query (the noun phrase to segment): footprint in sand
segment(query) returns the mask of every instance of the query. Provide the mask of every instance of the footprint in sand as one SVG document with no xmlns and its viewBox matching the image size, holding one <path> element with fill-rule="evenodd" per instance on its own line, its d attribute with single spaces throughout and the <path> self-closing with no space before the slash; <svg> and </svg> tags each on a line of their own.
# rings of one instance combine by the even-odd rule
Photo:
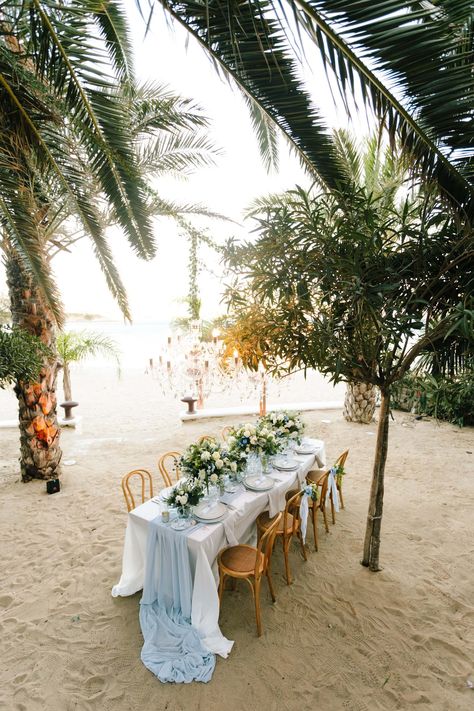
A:
<svg viewBox="0 0 474 711">
<path fill-rule="evenodd" d="M 7 594 L 5 595 L 0 596 L 0 608 L 6 609 L 9 608 L 12 603 L 14 599 L 13 596 Z"/>
</svg>

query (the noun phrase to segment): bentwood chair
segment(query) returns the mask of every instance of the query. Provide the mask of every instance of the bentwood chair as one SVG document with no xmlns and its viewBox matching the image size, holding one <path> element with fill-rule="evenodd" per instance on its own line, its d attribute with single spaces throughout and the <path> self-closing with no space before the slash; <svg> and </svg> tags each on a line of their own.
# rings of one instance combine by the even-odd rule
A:
<svg viewBox="0 0 474 711">
<path fill-rule="evenodd" d="M 121 484 L 127 507 L 128 512 L 134 509 L 136 505 L 131 485 L 131 479 L 141 479 L 141 504 L 153 497 L 153 485 L 151 473 L 144 469 L 136 469 L 131 471 L 122 478 Z"/>
<path fill-rule="evenodd" d="M 285 566 L 285 575 L 288 586 L 292 583 L 289 561 L 289 550 L 293 536 L 296 535 L 299 539 L 304 560 L 307 560 L 306 550 L 302 539 L 300 527 L 299 506 L 301 502 L 302 494 L 301 490 L 291 490 L 286 493 L 286 504 L 281 521 L 276 532 L 276 537 L 281 538 L 284 556 Z M 258 536 L 262 535 L 267 529 L 271 522 L 268 511 L 259 515 L 256 522 L 257 526 Z"/>
<path fill-rule="evenodd" d="M 326 501 L 328 486 L 329 470 L 322 474 L 317 471 L 309 471 L 306 477 L 306 482 L 316 484 L 318 488 L 318 501 L 309 500 L 309 515 L 311 518 L 313 527 L 314 545 L 316 551 L 318 551 L 317 518 L 319 510 L 322 513 L 324 521 L 326 533 L 329 532 L 326 509 Z"/>
<path fill-rule="evenodd" d="M 174 482 L 178 481 L 180 477 L 179 460 L 181 456 L 181 453 L 177 451 L 170 451 L 162 454 L 158 461 L 158 468 L 166 487 L 171 486 Z"/>
<path fill-rule="evenodd" d="M 229 435 L 233 428 L 233 427 L 229 425 L 230 426 L 225 426 L 221 431 L 221 437 L 224 442 L 226 441 Z"/>
<path fill-rule="evenodd" d="M 215 441 L 215 437 L 214 437 L 210 435 L 202 435 L 197 439 L 198 444 L 200 444 L 206 441 L 213 442 Z"/>
<path fill-rule="evenodd" d="M 340 499 L 341 509 L 344 509 L 344 503 L 342 491 L 342 485 L 344 476 L 341 474 L 336 475 L 336 484 Z M 344 467 L 349 451 L 350 450 L 345 450 L 337 459 L 334 466 L 337 467 L 339 466 Z"/>
<path fill-rule="evenodd" d="M 272 553 L 276 532 L 282 518 L 281 512 L 271 520 L 265 532 L 260 539 L 256 548 L 251 546 L 242 544 L 228 547 L 220 551 L 218 558 L 218 564 L 220 580 L 219 585 L 219 603 L 221 603 L 227 577 L 235 580 L 244 579 L 250 585 L 255 605 L 257 631 L 259 638 L 262 634 L 262 628 L 260 604 L 260 593 L 262 576 L 266 576 L 273 603 L 276 599 L 271 578 L 270 566 Z"/>
</svg>

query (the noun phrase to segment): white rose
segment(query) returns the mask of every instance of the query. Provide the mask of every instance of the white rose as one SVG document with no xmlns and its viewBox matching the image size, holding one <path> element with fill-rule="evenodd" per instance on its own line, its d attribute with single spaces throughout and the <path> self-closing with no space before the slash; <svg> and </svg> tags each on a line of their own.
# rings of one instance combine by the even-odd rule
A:
<svg viewBox="0 0 474 711">
<path fill-rule="evenodd" d="M 199 477 L 202 481 L 205 480 L 206 476 L 206 473 L 204 469 L 200 469 L 198 475 Z"/>
<path fill-rule="evenodd" d="M 218 461 L 216 460 L 220 459 L 220 452 L 217 451 L 212 454 L 212 458 L 214 461 Z"/>
<path fill-rule="evenodd" d="M 228 444 L 230 447 L 236 442 L 236 438 L 233 436 L 229 436 L 227 440 Z"/>
<path fill-rule="evenodd" d="M 247 429 L 245 431 L 244 429 L 243 436 L 246 437 L 250 437 L 250 431 L 251 430 Z"/>
<path fill-rule="evenodd" d="M 255 445 L 256 443 L 257 445 L 258 440 L 256 436 L 254 434 L 250 439 L 251 444 Z"/>
<path fill-rule="evenodd" d="M 294 424 L 295 424 L 293 420 L 291 420 L 289 421 L 287 426 L 290 427 L 294 426 Z"/>
<path fill-rule="evenodd" d="M 217 474 L 213 473 L 210 477 L 210 479 L 211 483 L 216 484 L 219 478 Z"/>
<path fill-rule="evenodd" d="M 184 505 L 186 504 L 188 500 L 188 496 L 187 494 L 183 494 L 183 495 L 177 497 L 177 500 L 179 504 Z"/>
<path fill-rule="evenodd" d="M 267 428 L 262 428 L 260 433 L 263 437 L 264 436 L 268 435 L 269 432 Z"/>
<path fill-rule="evenodd" d="M 211 456 L 209 452 L 207 451 L 205 451 L 201 453 L 201 460 L 206 461 L 210 460 Z"/>
<path fill-rule="evenodd" d="M 232 462 L 231 461 L 230 466 L 231 471 L 236 472 L 237 470 L 237 464 L 236 462 Z"/>
<path fill-rule="evenodd" d="M 217 469 L 222 469 L 224 465 L 224 463 L 222 459 L 218 459 L 217 461 L 216 459 L 215 465 Z"/>
<path fill-rule="evenodd" d="M 244 451 L 240 452 L 240 457 L 241 459 L 245 459 L 246 457 L 246 455 Z"/>
<path fill-rule="evenodd" d="M 251 430 L 252 428 L 252 424 L 250 423 L 246 423 L 244 426 L 245 429 L 247 430 Z"/>
</svg>

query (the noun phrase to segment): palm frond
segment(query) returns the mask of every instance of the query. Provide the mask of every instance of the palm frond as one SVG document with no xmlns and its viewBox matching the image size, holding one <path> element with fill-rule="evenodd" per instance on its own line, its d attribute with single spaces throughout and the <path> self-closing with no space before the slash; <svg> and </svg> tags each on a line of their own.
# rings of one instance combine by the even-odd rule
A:
<svg viewBox="0 0 474 711">
<path fill-rule="evenodd" d="M 334 187 L 343 179 L 334 162 L 332 139 L 322 116 L 312 102 L 299 78 L 299 67 L 292 57 L 292 46 L 280 21 L 270 16 L 271 4 L 264 0 L 241 3 L 236 0 L 228 0 L 225 4 L 215 1 L 202 3 L 192 0 L 177 1 L 159 0 L 173 18 L 185 27 L 210 54 L 215 63 L 234 80 L 237 84 L 284 133 L 306 169 L 312 174 L 316 171 L 329 187 Z"/>
</svg>

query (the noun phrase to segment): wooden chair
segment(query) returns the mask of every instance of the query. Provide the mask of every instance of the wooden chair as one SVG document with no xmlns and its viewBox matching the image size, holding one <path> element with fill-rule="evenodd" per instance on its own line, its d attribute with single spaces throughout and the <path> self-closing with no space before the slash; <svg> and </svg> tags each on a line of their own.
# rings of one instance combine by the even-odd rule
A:
<svg viewBox="0 0 474 711">
<path fill-rule="evenodd" d="M 169 451 L 161 456 L 158 461 L 158 468 L 164 482 L 165 486 L 172 486 L 180 477 L 179 460 L 181 456 L 181 453 L 177 451 Z"/>
<path fill-rule="evenodd" d="M 231 426 L 225 426 L 221 431 L 221 437 L 223 441 L 226 441 L 230 432 L 232 431 L 233 427 Z"/>
<path fill-rule="evenodd" d="M 343 475 L 337 475 L 336 478 L 336 484 L 339 495 L 341 505 L 341 509 L 344 509 L 344 502 L 342 492 Z M 344 467 L 345 462 L 348 456 L 349 450 L 345 450 L 338 458 L 335 463 L 335 467 L 339 466 Z M 332 503 L 332 498 L 331 501 Z"/>
<path fill-rule="evenodd" d="M 153 485 L 151 473 L 144 469 L 136 469 L 131 471 L 122 478 L 121 484 L 127 507 L 128 513 L 136 507 L 135 499 L 130 484 L 130 480 L 135 477 L 140 478 L 141 480 L 141 503 L 143 503 L 147 500 L 153 497 Z M 146 489 L 149 488 L 149 496 L 146 495 Z"/>
<path fill-rule="evenodd" d="M 206 441 L 213 442 L 215 441 L 215 437 L 214 437 L 210 435 L 202 435 L 197 439 L 198 444 L 200 444 Z"/>
<path fill-rule="evenodd" d="M 281 537 L 284 556 L 286 580 L 288 585 L 292 583 L 289 561 L 289 549 L 293 536 L 297 535 L 299 539 L 304 560 L 307 560 L 306 550 L 302 538 L 300 529 L 299 506 L 301 502 L 302 494 L 300 490 L 291 490 L 286 493 L 286 504 L 281 521 L 276 532 L 276 537 Z M 263 534 L 271 523 L 268 512 L 264 512 L 257 517 L 257 530 L 259 536 Z"/>
<path fill-rule="evenodd" d="M 243 579 L 247 581 L 251 589 L 255 604 L 256 620 L 258 636 L 262 636 L 262 628 L 260 604 L 261 577 L 266 576 L 272 600 L 276 602 L 270 571 L 271 556 L 277 530 L 282 518 L 282 512 L 271 520 L 266 530 L 260 539 L 256 548 L 251 546 L 242 544 L 228 547 L 220 551 L 218 558 L 218 564 L 220 580 L 219 585 L 219 601 L 221 605 L 226 578 Z"/>
<path fill-rule="evenodd" d="M 317 520 L 318 513 L 320 510 L 323 515 L 326 533 L 329 533 L 326 510 L 326 499 L 328 486 L 329 470 L 321 474 L 319 471 L 312 471 L 308 472 L 306 479 L 308 483 L 315 483 L 318 487 L 318 499 L 316 502 L 310 499 L 309 502 L 309 515 L 311 517 L 313 528 L 314 542 L 315 550 L 318 551 Z"/>
</svg>

